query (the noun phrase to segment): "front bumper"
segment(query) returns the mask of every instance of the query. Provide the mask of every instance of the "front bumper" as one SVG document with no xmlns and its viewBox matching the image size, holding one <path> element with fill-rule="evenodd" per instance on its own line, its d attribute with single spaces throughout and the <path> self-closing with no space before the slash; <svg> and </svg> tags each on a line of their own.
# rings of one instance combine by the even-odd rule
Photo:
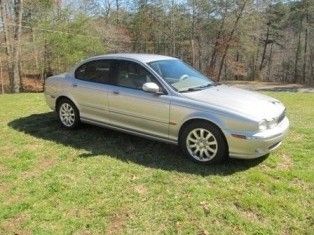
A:
<svg viewBox="0 0 314 235">
<path fill-rule="evenodd" d="M 285 136 L 287 135 L 289 127 L 289 121 L 286 116 L 275 128 L 261 132 L 251 135 L 246 135 L 246 138 L 239 138 L 234 136 L 233 137 L 231 133 L 226 136 L 229 147 L 229 154 L 231 158 L 251 159 L 260 157 L 265 155 L 269 153 L 273 150 L 280 146 L 281 143 Z"/>
</svg>

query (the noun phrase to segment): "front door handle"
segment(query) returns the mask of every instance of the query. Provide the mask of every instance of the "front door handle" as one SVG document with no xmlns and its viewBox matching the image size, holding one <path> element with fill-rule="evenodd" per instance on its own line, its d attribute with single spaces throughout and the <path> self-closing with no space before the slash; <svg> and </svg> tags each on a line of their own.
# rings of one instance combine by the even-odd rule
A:
<svg viewBox="0 0 314 235">
<path fill-rule="evenodd" d="M 121 93 L 118 91 L 113 91 L 113 94 L 118 95 Z"/>
<path fill-rule="evenodd" d="M 72 84 L 72 88 L 73 86 L 74 88 L 78 86 L 77 84 Z"/>
</svg>

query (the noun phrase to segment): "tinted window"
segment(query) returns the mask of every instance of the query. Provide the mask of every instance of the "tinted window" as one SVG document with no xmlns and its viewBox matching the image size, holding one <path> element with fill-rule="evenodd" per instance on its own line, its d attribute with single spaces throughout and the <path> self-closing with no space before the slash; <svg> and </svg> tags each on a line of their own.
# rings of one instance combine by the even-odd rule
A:
<svg viewBox="0 0 314 235">
<path fill-rule="evenodd" d="M 142 89 L 143 84 L 147 82 L 155 82 L 152 75 L 141 66 L 136 63 L 132 62 L 124 61 L 120 61 L 118 65 L 118 70 L 117 74 L 116 85 L 135 89 Z"/>
<path fill-rule="evenodd" d="M 84 64 L 79 67 L 75 72 L 75 76 L 77 79 L 94 82 L 108 84 L 112 83 L 113 75 L 112 71 L 113 69 L 112 62 L 107 60 L 98 60 L 96 61 L 92 61 Z"/>
</svg>

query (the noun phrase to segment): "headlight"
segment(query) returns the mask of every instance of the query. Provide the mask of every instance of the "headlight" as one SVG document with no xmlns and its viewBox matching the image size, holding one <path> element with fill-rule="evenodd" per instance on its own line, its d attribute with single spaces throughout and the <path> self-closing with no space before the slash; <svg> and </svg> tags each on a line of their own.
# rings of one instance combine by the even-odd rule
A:
<svg viewBox="0 0 314 235">
<path fill-rule="evenodd" d="M 261 132 L 262 131 L 267 129 L 267 121 L 265 120 L 263 120 L 259 123 L 258 128 Z"/>
<path fill-rule="evenodd" d="M 271 129 L 275 127 L 277 123 L 277 120 L 275 119 L 270 120 L 272 121 L 268 121 L 267 125 L 269 129 Z"/>
<path fill-rule="evenodd" d="M 268 129 L 270 129 L 274 128 L 277 124 L 277 120 L 275 118 L 273 119 L 268 121 L 266 120 L 265 119 L 260 122 L 258 126 L 258 129 L 261 131 Z"/>
</svg>

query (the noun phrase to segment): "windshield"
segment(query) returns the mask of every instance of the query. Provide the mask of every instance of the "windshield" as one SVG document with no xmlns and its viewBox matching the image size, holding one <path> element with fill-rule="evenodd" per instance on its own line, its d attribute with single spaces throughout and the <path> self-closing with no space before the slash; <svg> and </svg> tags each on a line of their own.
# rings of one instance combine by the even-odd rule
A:
<svg viewBox="0 0 314 235">
<path fill-rule="evenodd" d="M 203 89 L 212 85 L 214 85 L 214 82 L 210 80 L 210 79 L 203 75 L 192 67 L 180 60 L 164 60 L 160 61 L 155 61 L 148 64 L 170 85 L 176 90 L 180 92 L 192 91 L 197 90 Z"/>
</svg>

